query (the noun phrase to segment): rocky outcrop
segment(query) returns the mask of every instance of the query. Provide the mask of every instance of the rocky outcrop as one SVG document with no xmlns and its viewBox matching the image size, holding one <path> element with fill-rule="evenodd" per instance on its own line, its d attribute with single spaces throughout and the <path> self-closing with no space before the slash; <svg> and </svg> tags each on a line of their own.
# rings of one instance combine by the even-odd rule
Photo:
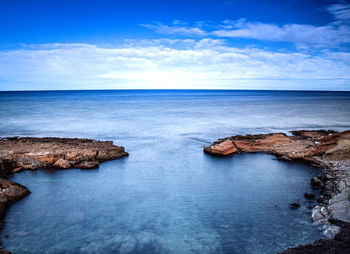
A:
<svg viewBox="0 0 350 254">
<path fill-rule="evenodd" d="M 29 194 L 30 192 L 27 188 L 21 185 L 7 180 L 1 179 L 0 180 L 0 220 L 4 217 L 6 210 L 9 206 L 10 204 L 23 198 Z"/>
<path fill-rule="evenodd" d="M 312 212 L 312 218 L 314 225 L 320 227 L 323 231 L 325 236 L 331 239 L 321 239 L 312 244 L 300 246 L 282 253 L 350 253 L 349 242 L 339 241 L 339 235 L 346 235 L 350 240 L 349 229 L 349 224 L 345 223 L 350 221 L 350 130 L 338 133 L 339 132 L 321 130 L 315 131 L 302 131 L 293 131 L 291 136 L 281 133 L 250 135 L 243 136 L 239 135 L 220 139 L 209 146 L 204 148 L 204 152 L 218 156 L 225 156 L 231 154 L 246 152 L 264 152 L 276 155 L 279 159 L 291 161 L 296 160 L 301 160 L 309 163 L 322 169 L 320 176 L 312 178 L 310 183 L 313 188 L 320 190 L 320 195 L 317 199 L 319 205 L 314 208 Z M 305 198 L 315 198 L 306 193 Z"/>
<path fill-rule="evenodd" d="M 0 139 L 0 176 L 5 177 L 12 172 L 17 172 L 23 170 L 34 170 L 40 168 L 52 168 L 67 169 L 73 167 L 87 169 L 96 167 L 103 161 L 121 158 L 129 154 L 125 152 L 124 147 L 113 145 L 113 141 L 97 141 L 89 139 L 54 138 L 53 138 L 6 138 Z"/>
<path fill-rule="evenodd" d="M 30 192 L 27 188 L 21 185 L 4 179 L 0 179 L 0 230 L 2 230 L 4 223 L 3 219 L 5 215 L 5 213 L 8 207 L 13 203 L 19 200 L 20 200 L 29 194 Z M 5 250 L 4 250 L 0 245 L 0 254 L 9 254 L 12 252 Z"/>
<path fill-rule="evenodd" d="M 308 244 L 288 249 L 278 254 L 349 254 L 350 248 L 350 223 L 340 221 L 331 219 L 332 226 L 339 228 L 339 232 L 335 235 L 334 239 L 321 239 L 316 241 L 312 244 Z"/>
<path fill-rule="evenodd" d="M 204 152 L 216 155 L 225 155 L 244 152 L 265 152 L 273 154 L 282 159 L 289 160 L 294 160 L 298 159 L 315 163 L 319 165 L 326 162 L 346 160 L 346 159 L 350 159 L 350 130 L 344 132 L 338 133 L 331 131 L 292 131 L 293 136 L 288 136 L 283 133 L 264 134 L 254 135 L 247 135 L 243 136 L 239 135 L 226 138 L 220 139 L 209 146 L 204 148 Z"/>
<path fill-rule="evenodd" d="M 63 169 L 74 168 L 89 169 L 98 167 L 99 163 L 104 161 L 122 158 L 128 155 L 122 146 L 113 145 L 113 141 L 99 141 L 88 139 L 56 138 L 23 138 L 14 137 L 10 138 L 1 138 L 0 141 L 0 231 L 4 223 L 2 220 L 8 207 L 12 203 L 25 197 L 30 193 L 28 189 L 21 185 L 4 179 L 10 174 L 25 170 L 35 170 L 41 168 L 52 168 Z M 11 253 L 5 250 L 0 245 L 0 253 Z"/>
</svg>

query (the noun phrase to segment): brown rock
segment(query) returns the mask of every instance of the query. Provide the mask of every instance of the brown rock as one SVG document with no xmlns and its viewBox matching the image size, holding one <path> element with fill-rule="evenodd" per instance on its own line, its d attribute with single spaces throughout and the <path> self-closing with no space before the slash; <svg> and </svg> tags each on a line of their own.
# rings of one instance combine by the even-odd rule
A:
<svg viewBox="0 0 350 254">
<path fill-rule="evenodd" d="M 129 154 L 125 152 L 124 147 L 113 145 L 113 142 L 109 141 L 97 141 L 89 139 L 52 138 L 21 138 L 15 137 L 13 138 L 6 138 L 0 139 L 0 153 L 2 157 L 0 161 L 0 176 L 5 177 L 13 171 L 17 172 L 21 170 L 34 170 L 40 168 L 46 168 L 50 167 L 66 169 L 71 167 L 86 168 L 92 168 L 98 166 L 99 162 L 108 160 L 121 158 Z"/>
<path fill-rule="evenodd" d="M 337 133 L 332 131 L 327 131 L 321 130 L 319 131 L 294 131 L 292 136 L 288 136 L 282 133 L 267 134 L 249 135 L 242 136 L 240 135 L 234 136 L 220 140 L 207 147 L 204 148 L 204 152 L 215 155 L 224 155 L 243 152 L 265 152 L 277 155 L 279 158 L 287 160 L 303 160 L 317 164 L 321 164 L 325 160 L 343 160 L 350 157 L 350 131 L 346 131 L 341 133 Z"/>
<path fill-rule="evenodd" d="M 74 166 L 77 168 L 86 169 L 88 169 L 94 168 L 98 167 L 99 163 L 98 161 L 85 161 L 80 163 Z"/>
<path fill-rule="evenodd" d="M 234 144 L 231 140 L 225 140 L 225 141 L 215 145 L 212 147 L 211 148 L 211 154 L 218 155 L 226 155 L 238 152 L 238 151 Z"/>
<path fill-rule="evenodd" d="M 30 193 L 28 189 L 21 185 L 7 180 L 3 179 L 0 178 L 0 220 L 4 215 L 7 208 L 10 204 L 23 198 L 29 194 Z"/>
<path fill-rule="evenodd" d="M 70 160 L 66 160 L 62 158 L 58 159 L 53 165 L 53 167 L 58 168 L 67 169 L 73 167 L 75 164 L 75 162 Z"/>
</svg>

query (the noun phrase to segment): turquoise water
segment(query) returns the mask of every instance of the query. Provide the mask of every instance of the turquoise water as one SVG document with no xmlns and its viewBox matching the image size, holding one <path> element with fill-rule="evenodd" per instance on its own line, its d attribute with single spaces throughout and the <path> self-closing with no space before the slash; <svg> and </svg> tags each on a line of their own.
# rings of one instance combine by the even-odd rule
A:
<svg viewBox="0 0 350 254">
<path fill-rule="evenodd" d="M 16 174 L 9 178 L 26 186 L 32 191 L 31 195 L 11 207 L 6 216 L 6 224 L 2 234 L 9 238 L 2 238 L 3 245 L 14 253 L 273 253 L 295 245 L 311 242 L 323 235 L 312 225 L 308 201 L 303 198 L 304 192 L 311 191 L 309 183 L 312 176 L 317 175 L 317 170 L 305 165 L 282 162 L 267 154 L 243 154 L 220 158 L 209 156 L 202 152 L 203 147 L 220 137 L 238 134 L 275 132 L 296 129 L 316 129 L 323 128 L 340 130 L 350 128 L 350 93 L 344 93 L 233 91 L 58 91 L 54 92 L 36 92 L 0 93 L 0 136 L 40 136 L 85 137 L 114 141 L 117 145 L 123 145 L 130 154 L 128 158 L 102 163 L 98 170 L 48 170 L 28 171 Z M 294 211 L 289 208 L 289 204 L 298 201 L 302 207 Z"/>
</svg>

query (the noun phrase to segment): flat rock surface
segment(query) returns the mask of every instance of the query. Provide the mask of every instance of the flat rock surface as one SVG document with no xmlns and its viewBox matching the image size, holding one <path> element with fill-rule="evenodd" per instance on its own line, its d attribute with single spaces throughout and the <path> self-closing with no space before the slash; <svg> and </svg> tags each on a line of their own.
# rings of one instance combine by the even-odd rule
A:
<svg viewBox="0 0 350 254">
<path fill-rule="evenodd" d="M 121 158 L 128 155 L 122 146 L 115 146 L 112 141 L 99 141 L 88 139 L 56 138 L 16 138 L 4 138 L 0 139 L 0 173 L 1 177 L 4 177 L 10 173 L 28 169 L 30 170 L 34 170 L 38 168 L 58 168 L 65 169 L 74 167 L 87 169 L 96 167 L 103 161 Z"/>
<path fill-rule="evenodd" d="M 291 137 L 283 133 L 248 135 L 243 136 L 239 135 L 220 139 L 209 146 L 204 148 L 204 152 L 216 155 L 225 155 L 244 152 L 265 152 L 270 153 L 287 160 L 299 159 L 317 163 L 321 163 L 324 161 L 337 161 L 350 159 L 350 130 L 339 133 L 331 131 L 318 130 L 320 131 L 293 131 Z"/>
</svg>

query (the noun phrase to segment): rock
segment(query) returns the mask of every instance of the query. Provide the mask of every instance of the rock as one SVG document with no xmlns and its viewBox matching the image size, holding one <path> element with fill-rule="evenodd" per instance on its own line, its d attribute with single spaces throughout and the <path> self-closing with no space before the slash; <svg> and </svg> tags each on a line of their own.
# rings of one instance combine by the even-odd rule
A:
<svg viewBox="0 0 350 254">
<path fill-rule="evenodd" d="M 332 198 L 329 200 L 328 204 L 330 205 L 340 202 L 344 201 L 349 200 L 349 193 L 344 191 L 345 192 L 340 193 L 336 195 Z"/>
<path fill-rule="evenodd" d="M 289 206 L 289 208 L 294 209 L 296 209 L 300 207 L 300 204 L 296 203 L 291 203 Z"/>
<path fill-rule="evenodd" d="M 305 193 L 304 196 L 305 198 L 310 199 L 314 199 L 315 197 L 316 196 L 312 193 Z"/>
<path fill-rule="evenodd" d="M 238 151 L 234 144 L 231 140 L 228 139 L 211 147 L 210 152 L 211 154 L 218 155 L 226 155 L 230 154 L 235 153 Z"/>
<path fill-rule="evenodd" d="M 320 206 L 317 206 L 313 209 L 312 214 L 312 220 L 315 222 L 319 220 L 324 218 L 324 216 L 321 212 Z"/>
<path fill-rule="evenodd" d="M 11 254 L 11 252 L 7 250 L 0 248 L 0 254 Z"/>
<path fill-rule="evenodd" d="M 47 168 L 51 167 L 56 168 L 66 169 L 74 167 L 83 168 L 92 168 L 97 167 L 100 162 L 108 160 L 121 158 L 129 154 L 125 152 L 124 147 L 113 145 L 113 142 L 109 141 L 97 141 L 89 139 L 52 138 L 12 138 L 0 139 L 0 152 L 1 156 L 0 163 L 0 173 L 2 177 L 5 177 L 11 173 L 11 171 L 16 172 L 23 170 L 34 170 L 40 168 Z"/>
<path fill-rule="evenodd" d="M 324 230 L 323 234 L 328 238 L 333 239 L 337 233 L 338 234 L 340 231 L 340 227 L 339 227 L 335 225 L 326 225 L 324 226 Z"/>
<path fill-rule="evenodd" d="M 320 188 L 321 184 L 321 180 L 319 178 L 315 177 L 314 176 L 311 180 L 311 184 L 312 188 L 316 189 Z"/>
<path fill-rule="evenodd" d="M 321 195 L 317 200 L 317 202 L 322 203 L 324 203 L 326 201 L 325 197 Z"/>
<path fill-rule="evenodd" d="M 99 166 L 99 162 L 97 161 L 84 161 L 74 166 L 77 168 L 86 169 L 90 169 L 95 168 Z"/>
<path fill-rule="evenodd" d="M 75 162 L 74 161 L 66 160 L 62 158 L 58 159 L 53 165 L 53 167 L 58 168 L 66 169 L 71 168 L 75 165 Z"/>
<path fill-rule="evenodd" d="M 326 217 L 327 215 L 328 217 L 328 212 L 326 208 L 324 207 L 320 207 L 320 211 L 322 215 Z"/>
<path fill-rule="evenodd" d="M 349 208 L 350 204 L 349 200 L 345 200 L 340 202 L 332 204 L 333 205 L 328 206 L 328 209 L 332 218 L 345 221 L 350 221 L 350 217 Z"/>
<path fill-rule="evenodd" d="M 312 244 L 301 245 L 293 248 L 290 248 L 282 252 L 278 253 L 279 254 L 338 254 L 349 254 L 350 246 L 350 224 L 343 222 L 335 220 L 329 220 L 334 225 L 329 225 L 329 236 L 332 237 L 332 234 L 335 233 L 334 239 L 321 239 L 316 241 Z M 339 230 L 338 234 L 335 232 Z"/>
<path fill-rule="evenodd" d="M 233 153 L 248 152 L 265 152 L 274 154 L 283 159 L 288 160 L 304 160 L 312 163 L 319 164 L 322 162 L 322 156 L 327 155 L 325 158 L 340 159 L 346 157 L 349 142 L 345 141 L 350 137 L 350 131 L 338 133 L 320 130 L 321 131 L 293 131 L 293 136 L 288 136 L 282 133 L 263 134 L 253 135 L 247 135 L 243 136 L 239 135 L 226 138 L 213 143 L 209 146 L 204 148 L 204 152 L 216 155 L 225 155 Z M 337 154 L 343 154 L 343 156 L 332 156 L 335 152 L 335 148 Z M 343 144 L 342 146 L 338 146 L 339 142 Z"/>
</svg>

